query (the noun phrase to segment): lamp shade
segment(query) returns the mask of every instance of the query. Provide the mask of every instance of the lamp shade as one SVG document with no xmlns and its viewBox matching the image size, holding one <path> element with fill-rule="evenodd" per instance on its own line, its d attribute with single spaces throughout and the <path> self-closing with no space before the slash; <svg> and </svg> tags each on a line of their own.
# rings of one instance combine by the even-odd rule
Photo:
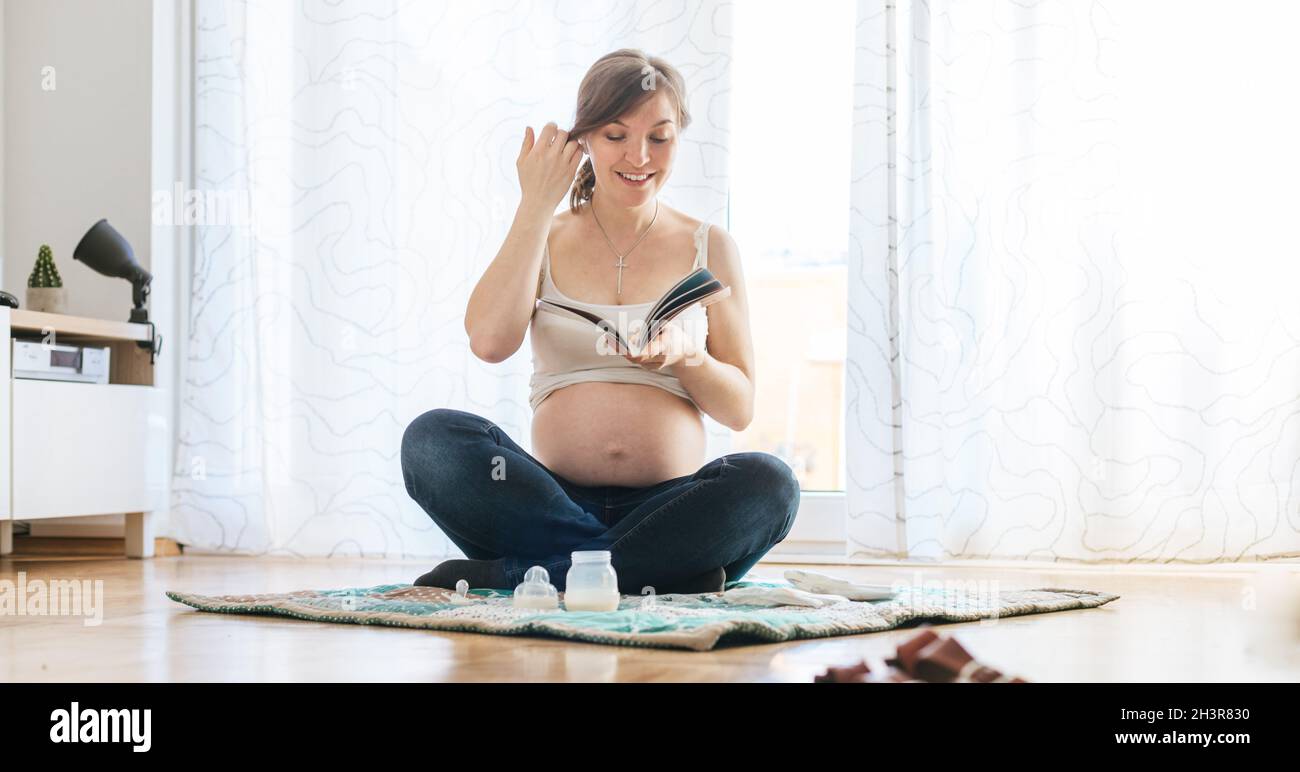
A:
<svg viewBox="0 0 1300 772">
<path fill-rule="evenodd" d="M 136 261 L 132 248 L 125 238 L 104 219 L 100 219 L 82 238 L 74 250 L 73 258 L 82 262 L 99 274 L 128 280 L 138 287 L 150 283 L 152 276 Z"/>
</svg>

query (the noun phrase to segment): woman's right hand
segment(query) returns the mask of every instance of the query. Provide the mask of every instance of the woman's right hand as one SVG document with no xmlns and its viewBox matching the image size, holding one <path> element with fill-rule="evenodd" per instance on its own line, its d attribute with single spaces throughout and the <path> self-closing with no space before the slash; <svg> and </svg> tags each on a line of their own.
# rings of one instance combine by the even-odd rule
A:
<svg viewBox="0 0 1300 772">
<path fill-rule="evenodd" d="M 571 188 L 579 165 L 584 155 L 577 140 L 569 140 L 567 131 L 559 130 L 555 122 L 548 122 L 535 141 L 531 126 L 526 127 L 523 144 L 516 164 L 519 177 L 523 203 L 545 208 L 548 213 L 553 212 Z"/>
</svg>

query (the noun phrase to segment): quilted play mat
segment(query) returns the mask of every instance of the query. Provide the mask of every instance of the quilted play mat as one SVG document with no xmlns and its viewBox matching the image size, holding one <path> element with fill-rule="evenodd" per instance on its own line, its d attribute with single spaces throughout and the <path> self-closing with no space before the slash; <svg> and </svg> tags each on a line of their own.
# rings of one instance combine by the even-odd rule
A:
<svg viewBox="0 0 1300 772">
<path fill-rule="evenodd" d="M 202 611 L 279 616 L 312 621 L 363 624 L 504 635 L 542 636 L 613 645 L 708 651 L 719 645 L 766 643 L 883 631 L 911 624 L 957 622 L 1098 607 L 1117 599 L 1118 595 L 1084 590 L 1045 588 L 972 594 L 927 587 L 902 588 L 891 600 L 846 601 L 820 607 L 747 605 L 727 602 L 722 594 L 664 594 L 652 598 L 624 594 L 616 612 L 571 612 L 562 610 L 542 611 L 513 608 L 511 590 L 470 590 L 468 603 L 452 603 L 453 590 L 390 583 L 371 587 L 297 591 L 273 594 L 208 596 L 168 590 L 167 597 Z M 725 590 L 746 587 L 790 588 L 788 581 L 728 581 Z"/>
</svg>

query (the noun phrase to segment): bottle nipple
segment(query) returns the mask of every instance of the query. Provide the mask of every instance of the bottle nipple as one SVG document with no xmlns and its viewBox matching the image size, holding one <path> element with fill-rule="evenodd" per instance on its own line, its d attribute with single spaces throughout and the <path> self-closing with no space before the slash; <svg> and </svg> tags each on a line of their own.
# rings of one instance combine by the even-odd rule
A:
<svg viewBox="0 0 1300 772">
<path fill-rule="evenodd" d="M 515 588 L 513 599 L 513 607 L 537 610 L 557 610 L 559 605 L 557 589 L 549 582 L 549 574 L 545 568 L 539 565 L 535 565 L 528 569 L 524 577 L 524 581 Z"/>
<path fill-rule="evenodd" d="M 476 601 L 468 597 L 469 585 L 466 579 L 461 579 L 457 581 L 455 593 L 448 600 L 453 604 L 468 604 Z"/>
</svg>

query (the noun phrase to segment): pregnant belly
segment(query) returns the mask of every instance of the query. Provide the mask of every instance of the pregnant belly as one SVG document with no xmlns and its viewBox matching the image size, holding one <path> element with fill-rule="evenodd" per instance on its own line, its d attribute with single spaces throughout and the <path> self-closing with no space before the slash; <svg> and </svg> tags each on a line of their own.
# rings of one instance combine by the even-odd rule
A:
<svg viewBox="0 0 1300 772">
<path fill-rule="evenodd" d="M 531 428 L 533 455 L 555 473 L 576 484 L 644 487 L 670 479 L 693 474 L 704 464 L 705 432 L 699 410 L 688 400 L 651 385 L 602 382 L 587 382 L 564 387 L 553 392 L 536 408 Z"/>
</svg>

